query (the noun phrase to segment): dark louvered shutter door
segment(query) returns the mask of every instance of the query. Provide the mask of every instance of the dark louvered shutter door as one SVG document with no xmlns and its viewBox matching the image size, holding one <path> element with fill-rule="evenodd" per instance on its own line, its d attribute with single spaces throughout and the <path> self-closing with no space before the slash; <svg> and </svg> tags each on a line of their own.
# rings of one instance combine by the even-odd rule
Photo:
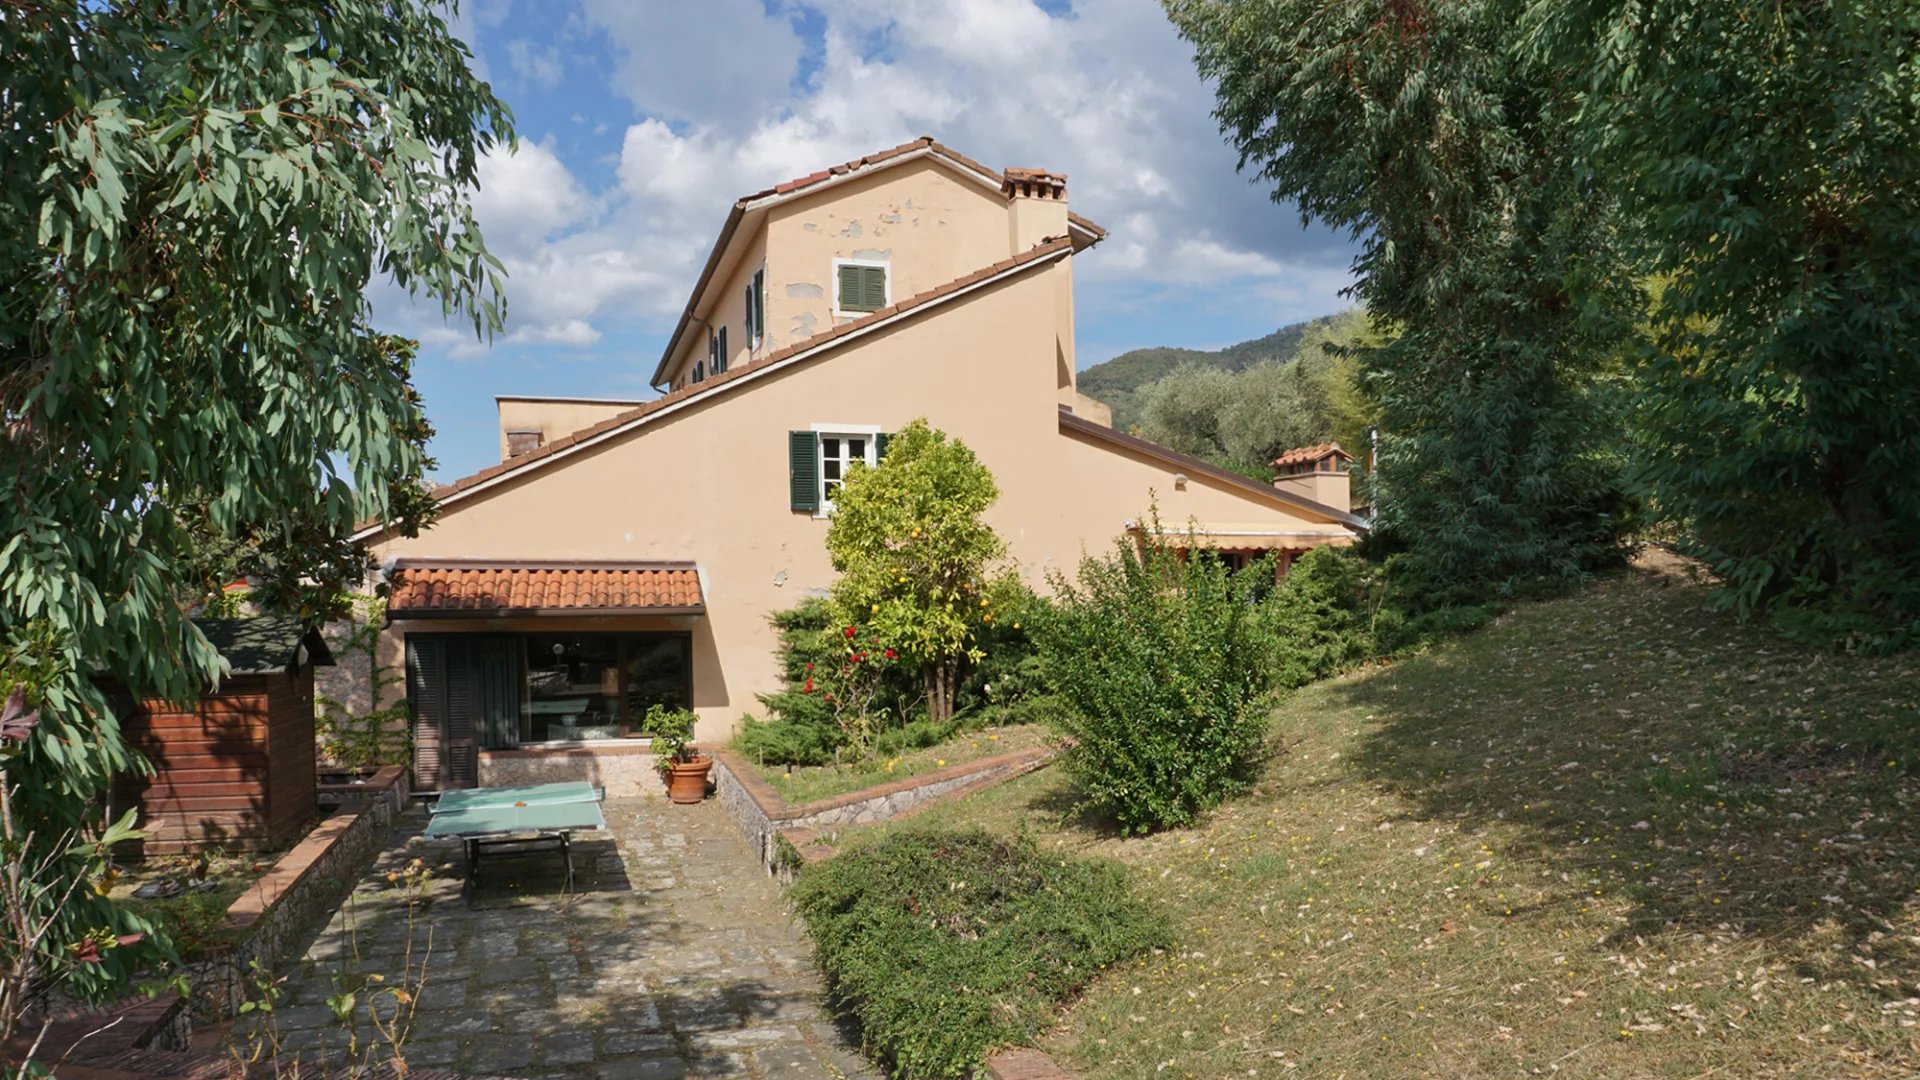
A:
<svg viewBox="0 0 1920 1080">
<path fill-rule="evenodd" d="M 480 670 L 473 641 L 449 642 L 447 668 L 444 784 L 450 788 L 469 788 L 477 785 L 477 744 L 476 719 L 480 710 Z"/>
<path fill-rule="evenodd" d="M 818 446 L 815 434 L 810 431 L 789 431 L 790 504 L 792 510 L 813 513 L 819 510 L 818 467 Z"/>
<path fill-rule="evenodd" d="M 884 459 L 887 451 L 890 435 L 882 431 L 875 436 L 875 458 L 876 464 Z"/>
<path fill-rule="evenodd" d="M 444 728 L 447 720 L 446 681 L 446 653 L 444 640 L 429 638 L 409 637 L 406 642 L 408 698 L 413 718 L 414 768 L 414 785 L 423 789 L 436 789 L 441 786 L 442 778 Z"/>
<path fill-rule="evenodd" d="M 862 280 L 861 302 L 864 310 L 876 311 L 886 306 L 886 269 L 878 267 L 864 267 L 861 274 Z"/>
</svg>

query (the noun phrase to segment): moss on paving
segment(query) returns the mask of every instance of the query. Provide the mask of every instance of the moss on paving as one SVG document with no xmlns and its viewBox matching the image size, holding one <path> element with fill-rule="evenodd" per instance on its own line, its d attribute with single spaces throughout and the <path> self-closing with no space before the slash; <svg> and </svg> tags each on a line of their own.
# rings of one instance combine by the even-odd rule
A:
<svg viewBox="0 0 1920 1080">
<path fill-rule="evenodd" d="M 1813 651 L 1707 608 L 1708 593 L 1678 561 L 1644 559 L 1635 571 L 1563 600 L 1525 605 L 1482 632 L 1409 661 L 1308 687 L 1276 711 L 1267 763 L 1254 789 L 1192 829 L 1127 841 L 1077 813 L 1057 769 L 1035 774 L 957 803 L 942 822 L 1033 833 L 1042 845 L 1107 855 L 1129 864 L 1140 890 L 1175 914 L 1178 949 L 1103 974 L 1068 1013 L 1048 1049 L 1094 1076 L 1912 1076 L 1920 1064 L 1920 656 L 1852 657 Z"/>
</svg>

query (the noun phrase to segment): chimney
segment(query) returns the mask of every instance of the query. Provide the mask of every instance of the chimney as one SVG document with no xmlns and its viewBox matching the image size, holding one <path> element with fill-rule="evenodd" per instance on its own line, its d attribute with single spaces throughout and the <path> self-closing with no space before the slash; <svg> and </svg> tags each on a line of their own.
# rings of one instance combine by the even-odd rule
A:
<svg viewBox="0 0 1920 1080">
<path fill-rule="evenodd" d="M 1352 458 L 1336 442 L 1287 450 L 1271 463 L 1275 471 L 1274 485 L 1278 489 L 1322 504 L 1343 512 L 1351 512 L 1350 468 Z"/>
<path fill-rule="evenodd" d="M 1037 246 L 1047 239 L 1066 235 L 1068 230 L 1066 175 L 1038 169 L 1006 168 L 1001 192 L 1009 199 L 1010 254 L 1017 256 Z"/>
</svg>

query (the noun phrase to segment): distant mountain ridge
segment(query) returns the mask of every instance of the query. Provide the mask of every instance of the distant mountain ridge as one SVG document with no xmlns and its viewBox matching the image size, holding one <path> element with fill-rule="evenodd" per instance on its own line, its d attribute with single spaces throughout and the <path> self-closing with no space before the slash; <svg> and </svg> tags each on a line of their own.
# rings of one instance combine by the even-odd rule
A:
<svg viewBox="0 0 1920 1080">
<path fill-rule="evenodd" d="M 1079 372 L 1077 382 L 1079 391 L 1112 407 L 1114 427 L 1125 430 L 1139 421 L 1141 407 L 1140 390 L 1189 362 L 1234 373 L 1265 360 L 1291 360 L 1309 329 L 1332 321 L 1334 314 L 1281 327 L 1272 334 L 1212 351 L 1175 347 L 1150 347 L 1131 350 Z"/>
</svg>

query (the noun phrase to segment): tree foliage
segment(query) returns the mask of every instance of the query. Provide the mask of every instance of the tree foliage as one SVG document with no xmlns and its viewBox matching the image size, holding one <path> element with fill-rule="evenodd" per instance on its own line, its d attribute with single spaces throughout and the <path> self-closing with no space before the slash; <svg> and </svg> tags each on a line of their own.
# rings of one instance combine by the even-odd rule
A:
<svg viewBox="0 0 1920 1080">
<path fill-rule="evenodd" d="M 1353 292 L 1374 318 L 1401 329 L 1399 337 L 1359 354 L 1362 379 L 1379 396 L 1383 434 L 1375 498 L 1379 530 L 1433 580 L 1481 588 L 1569 582 L 1618 554 L 1620 528 L 1617 396 L 1602 376 L 1616 357 L 1606 305 L 1581 301 L 1618 290 L 1606 195 L 1584 183 L 1567 151 L 1569 100 L 1561 82 L 1511 48 L 1514 8 L 1497 0 L 1439 4 L 1384 0 L 1166 0 L 1179 32 L 1194 44 L 1200 73 L 1216 84 L 1217 117 L 1246 167 L 1272 186 L 1274 198 L 1362 238 Z"/>
<path fill-rule="evenodd" d="M 339 539 L 368 517 L 415 528 L 422 417 L 406 378 L 408 351 L 372 333 L 365 291 L 377 275 L 489 330 L 501 319 L 497 272 L 467 206 L 480 155 L 511 133 L 505 109 L 478 79 L 438 7 L 423 0 L 151 3 L 14 0 L 0 19 L 0 144 L 0 446 L 0 631 L 17 666 L 53 673 L 35 682 L 41 721 L 17 764 L 22 812 L 48 837 L 93 820 L 112 773 L 137 766 L 91 673 L 110 672 L 136 694 L 190 701 L 215 672 L 217 658 L 175 602 L 205 582 L 194 560 L 209 544 L 254 539 L 285 582 L 336 561 Z M 76 935 L 109 916 L 76 904 L 68 930 Z M 92 969 L 100 987 L 126 974 L 105 963 Z"/>
<path fill-rule="evenodd" d="M 836 496 L 826 544 L 838 577 L 831 592 L 838 621 L 898 652 L 925 673 L 929 714 L 934 723 L 944 723 L 952 714 L 960 663 L 978 656 L 976 637 L 995 617 L 996 596 L 1005 604 L 1010 586 L 992 574 L 1006 550 L 1004 541 L 981 517 L 1000 493 L 991 473 L 965 445 L 917 419 L 890 438 L 885 456 L 874 469 L 855 464 Z"/>
<path fill-rule="evenodd" d="M 1640 371 L 1641 475 L 1658 507 L 1685 524 L 1692 544 L 1728 585 L 1727 597 L 1745 610 L 1773 609 L 1791 626 L 1859 647 L 1920 641 L 1920 340 L 1920 33 L 1920 9 L 1907 0 L 1791 5 L 1699 4 L 1674 0 L 1591 0 L 1531 5 L 1543 61 L 1581 77 L 1578 120 L 1583 155 L 1593 161 L 1597 182 L 1617 193 L 1640 270 L 1662 282 Z"/>
<path fill-rule="evenodd" d="M 1305 325 L 1295 352 L 1231 372 L 1190 363 L 1144 388 L 1140 434 L 1148 439 L 1261 479 L 1271 479 L 1271 462 L 1287 449 L 1335 440 L 1364 461 L 1368 432 L 1378 421 L 1378 404 L 1359 381 L 1358 353 L 1384 341 L 1363 312 L 1352 311 Z"/>
</svg>

